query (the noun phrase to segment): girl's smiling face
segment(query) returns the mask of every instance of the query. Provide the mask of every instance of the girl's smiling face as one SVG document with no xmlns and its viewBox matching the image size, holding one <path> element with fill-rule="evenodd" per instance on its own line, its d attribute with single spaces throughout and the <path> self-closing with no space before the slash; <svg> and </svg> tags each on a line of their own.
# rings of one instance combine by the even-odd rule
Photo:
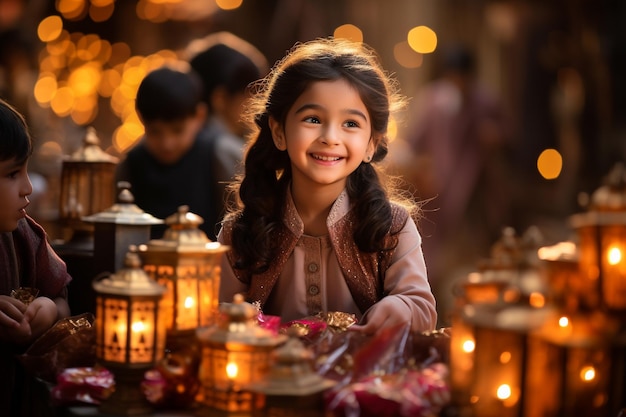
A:
<svg viewBox="0 0 626 417">
<path fill-rule="evenodd" d="M 369 162 L 375 150 L 376 142 L 372 135 L 370 115 L 357 90 L 345 79 L 330 81 L 318 81 L 311 84 L 294 103 L 287 114 L 284 126 L 274 119 L 269 120 L 275 145 L 278 149 L 287 151 L 290 158 L 294 185 L 308 187 L 335 185 L 341 190 L 345 187 L 347 178 L 363 162 Z"/>
</svg>

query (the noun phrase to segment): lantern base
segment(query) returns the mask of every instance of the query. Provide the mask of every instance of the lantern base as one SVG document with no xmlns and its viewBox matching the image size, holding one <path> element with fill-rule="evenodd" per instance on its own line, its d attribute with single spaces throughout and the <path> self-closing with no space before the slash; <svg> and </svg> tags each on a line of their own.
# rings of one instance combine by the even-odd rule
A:
<svg viewBox="0 0 626 417">
<path fill-rule="evenodd" d="M 260 394 L 247 391 L 222 391 L 211 389 L 203 389 L 202 407 L 210 409 L 210 416 L 250 417 L 253 411 L 264 407 L 265 400 L 265 396 Z M 200 415 L 206 416 L 208 414 L 205 413 Z"/>
<path fill-rule="evenodd" d="M 141 382 L 143 381 L 144 375 L 147 369 L 124 369 L 119 368 L 115 369 L 110 369 L 113 373 L 115 377 L 115 390 L 99 407 L 99 412 L 104 415 L 125 416 L 132 416 L 147 415 L 153 412 L 153 407 L 147 400 L 141 389 Z"/>
</svg>

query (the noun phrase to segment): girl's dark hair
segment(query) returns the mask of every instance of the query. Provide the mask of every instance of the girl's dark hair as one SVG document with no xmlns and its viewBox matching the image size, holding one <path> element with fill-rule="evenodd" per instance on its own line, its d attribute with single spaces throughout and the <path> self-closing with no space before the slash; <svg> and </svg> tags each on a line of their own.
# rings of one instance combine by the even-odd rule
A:
<svg viewBox="0 0 626 417">
<path fill-rule="evenodd" d="M 136 109 L 144 121 L 174 121 L 184 119 L 195 115 L 202 100 L 202 82 L 196 72 L 185 72 L 167 67 L 162 67 L 148 73 L 139 85 L 136 97 Z"/>
<path fill-rule="evenodd" d="M 291 180 L 291 167 L 287 152 L 278 150 L 274 144 L 268 121 L 271 116 L 284 125 L 288 111 L 300 95 L 314 82 L 343 79 L 348 81 L 357 90 L 370 115 L 373 138 L 379 142 L 371 162 L 381 162 L 388 152 L 388 141 L 386 135 L 390 114 L 401 101 L 395 90 L 395 85 L 383 70 L 373 50 L 364 44 L 330 38 L 296 44 L 283 59 L 276 64 L 268 76 L 259 83 L 250 104 L 247 120 L 253 129 L 246 154 L 244 176 L 233 188 L 239 192 L 239 205 L 233 213 L 234 219 L 232 238 L 232 245 L 237 256 L 236 267 L 256 273 L 266 270 L 275 255 L 276 247 L 279 243 L 272 239 L 273 231 L 279 227 L 282 221 L 287 188 Z M 354 239 L 361 251 L 368 252 L 383 250 L 384 235 L 390 230 L 392 218 L 389 199 L 374 167 L 369 163 L 362 163 L 347 179 L 347 192 L 356 212 Z"/>
<path fill-rule="evenodd" d="M 6 160 L 15 159 L 19 162 L 25 161 L 32 155 L 33 147 L 31 138 L 28 127 L 24 118 L 17 110 L 5 101 L 0 98 L 0 160 Z"/>
</svg>

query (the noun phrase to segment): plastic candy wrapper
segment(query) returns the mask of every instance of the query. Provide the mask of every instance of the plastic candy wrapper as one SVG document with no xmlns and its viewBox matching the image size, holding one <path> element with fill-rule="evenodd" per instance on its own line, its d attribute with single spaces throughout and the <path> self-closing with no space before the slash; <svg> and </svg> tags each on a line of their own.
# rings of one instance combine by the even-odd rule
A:
<svg viewBox="0 0 626 417">
<path fill-rule="evenodd" d="M 447 384 L 448 366 L 442 363 L 435 363 L 421 369 L 406 369 L 395 373 L 378 376 L 374 375 L 363 378 L 356 382 L 328 392 L 325 399 L 327 415 L 343 417 L 435 417 L 450 402 L 450 392 Z"/>
<path fill-rule="evenodd" d="M 58 375 L 67 368 L 86 367 L 95 365 L 95 331 L 93 327 L 94 317 L 92 313 L 85 313 L 80 315 L 68 317 L 60 320 L 35 341 L 23 354 L 18 357 L 25 368 L 35 376 L 47 382 L 54 384 Z"/>
<path fill-rule="evenodd" d="M 11 297 L 17 299 L 23 303 L 23 304 L 28 305 L 38 296 L 39 290 L 35 288 L 25 287 L 21 287 L 11 291 Z"/>
<path fill-rule="evenodd" d="M 99 404 L 109 396 L 114 391 L 114 377 L 112 373 L 106 369 L 101 367 L 80 367 L 76 368 L 69 368 L 60 373 L 57 378 L 57 383 L 51 390 L 51 401 L 56 406 L 64 406 L 83 403 L 88 404 Z"/>
</svg>

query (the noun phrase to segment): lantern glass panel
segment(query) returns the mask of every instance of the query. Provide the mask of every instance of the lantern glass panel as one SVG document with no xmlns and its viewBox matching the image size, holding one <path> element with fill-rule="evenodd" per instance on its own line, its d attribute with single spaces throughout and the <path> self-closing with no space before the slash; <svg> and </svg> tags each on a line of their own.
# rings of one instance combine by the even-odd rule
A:
<svg viewBox="0 0 626 417">
<path fill-rule="evenodd" d="M 594 309 L 599 306 L 599 278 L 600 272 L 598 264 L 599 260 L 597 235 L 598 231 L 597 227 L 588 226 L 586 227 L 581 227 L 578 232 L 580 243 L 579 262 L 581 277 L 581 296 L 583 304 Z"/>
<path fill-rule="evenodd" d="M 131 306 L 131 330 L 129 336 L 130 343 L 129 348 L 130 363 L 146 363 L 155 360 L 156 353 L 155 349 L 159 348 L 155 343 L 156 310 L 155 309 L 156 303 L 150 300 L 133 302 Z"/>
<path fill-rule="evenodd" d="M 602 242 L 602 254 L 600 264 L 602 275 L 603 295 L 606 305 L 612 309 L 626 309 L 626 226 L 619 225 L 603 226 L 601 230 Z"/>
<path fill-rule="evenodd" d="M 192 275 L 180 275 L 176 282 L 177 289 L 175 294 L 177 298 L 176 307 L 177 305 L 176 320 L 176 328 L 180 330 L 194 329 L 198 326 L 199 304 L 198 300 L 199 296 L 198 279 Z"/>
<path fill-rule="evenodd" d="M 102 310 L 102 314 L 98 316 L 103 318 L 101 324 L 103 327 L 103 351 L 102 359 L 108 362 L 126 363 L 127 335 L 127 327 L 128 317 L 127 315 L 128 301 L 120 298 L 105 298 L 97 300 L 99 305 L 103 305 Z"/>
</svg>

